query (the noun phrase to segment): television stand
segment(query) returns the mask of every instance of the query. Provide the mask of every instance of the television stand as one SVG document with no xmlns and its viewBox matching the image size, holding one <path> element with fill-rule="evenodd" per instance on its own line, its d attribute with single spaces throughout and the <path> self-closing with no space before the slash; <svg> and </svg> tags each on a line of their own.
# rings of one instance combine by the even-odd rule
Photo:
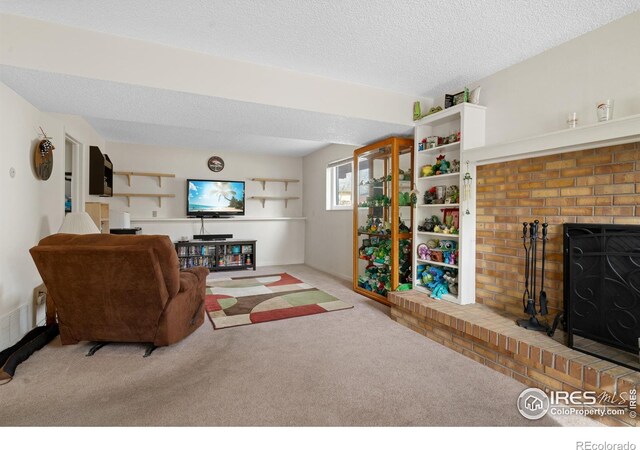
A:
<svg viewBox="0 0 640 450">
<path fill-rule="evenodd" d="M 212 272 L 230 270 L 256 269 L 256 240 L 245 240 L 239 239 L 217 240 L 212 239 L 200 240 L 194 240 L 191 241 L 174 243 L 180 264 L 180 269 L 186 269 L 191 267 L 200 266 L 206 267 Z"/>
</svg>

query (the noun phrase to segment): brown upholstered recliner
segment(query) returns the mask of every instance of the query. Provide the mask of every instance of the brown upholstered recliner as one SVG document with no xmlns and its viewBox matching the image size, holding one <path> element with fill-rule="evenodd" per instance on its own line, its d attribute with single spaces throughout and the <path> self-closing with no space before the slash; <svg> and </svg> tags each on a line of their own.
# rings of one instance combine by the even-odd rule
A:
<svg viewBox="0 0 640 450">
<path fill-rule="evenodd" d="M 179 341 L 193 332 L 203 323 L 207 269 L 200 266 L 181 272 L 176 252 L 169 237 L 160 235 L 56 234 L 41 240 L 30 252 L 52 299 L 57 314 L 62 344 L 74 344 L 82 340 L 102 342 L 143 342 L 165 347 Z"/>
</svg>

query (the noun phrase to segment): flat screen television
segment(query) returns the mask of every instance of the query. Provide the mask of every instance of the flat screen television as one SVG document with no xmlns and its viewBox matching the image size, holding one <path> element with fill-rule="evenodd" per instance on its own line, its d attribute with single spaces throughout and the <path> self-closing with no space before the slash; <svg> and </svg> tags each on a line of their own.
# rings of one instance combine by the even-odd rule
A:
<svg viewBox="0 0 640 450">
<path fill-rule="evenodd" d="M 187 179 L 187 217 L 200 217 L 211 218 L 237 216 L 241 216 L 245 214 L 245 181 L 239 181 L 211 180 L 193 179 Z"/>
</svg>

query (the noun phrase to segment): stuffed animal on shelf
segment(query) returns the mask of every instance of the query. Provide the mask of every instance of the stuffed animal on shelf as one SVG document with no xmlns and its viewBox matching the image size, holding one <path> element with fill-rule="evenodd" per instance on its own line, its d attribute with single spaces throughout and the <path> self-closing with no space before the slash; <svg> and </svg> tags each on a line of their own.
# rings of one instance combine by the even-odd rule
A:
<svg viewBox="0 0 640 450">
<path fill-rule="evenodd" d="M 433 175 L 434 173 L 434 166 L 430 165 L 426 165 L 421 168 L 421 176 L 424 177 L 428 177 Z"/>
<path fill-rule="evenodd" d="M 430 255 L 432 250 L 428 248 L 428 246 L 420 244 L 419 246 L 418 244 L 418 258 L 422 260 L 429 260 Z"/>
<path fill-rule="evenodd" d="M 439 155 L 436 159 L 436 163 L 433 167 L 433 172 L 434 170 L 435 175 L 439 175 L 448 173 L 450 164 L 449 163 L 446 159 L 445 155 Z"/>
<path fill-rule="evenodd" d="M 457 249 L 457 242 L 452 240 L 441 240 L 439 244 L 440 245 L 440 249 L 446 251 L 453 251 Z"/>
<path fill-rule="evenodd" d="M 454 251 L 443 251 L 443 261 L 445 264 L 456 265 L 457 257 L 457 253 Z"/>
<path fill-rule="evenodd" d="M 434 278 L 433 274 L 430 273 L 431 266 L 427 266 L 428 268 L 429 269 L 425 269 L 422 273 L 421 280 L 423 285 L 428 287 L 428 286 L 432 281 L 433 283 Z"/>
<path fill-rule="evenodd" d="M 444 273 L 443 278 L 446 282 L 448 287 L 449 292 L 454 295 L 458 295 L 458 280 L 457 275 L 455 275 L 451 272 L 448 271 Z"/>
<path fill-rule="evenodd" d="M 448 289 L 447 284 L 443 277 L 444 276 L 444 272 L 441 268 L 437 267 L 430 267 L 429 272 L 433 279 L 427 286 L 431 291 L 431 297 L 437 299 L 441 299 L 443 295 L 448 294 Z"/>
<path fill-rule="evenodd" d="M 445 174 L 450 173 L 450 163 L 444 159 L 440 162 L 440 168 L 438 172 L 437 170 L 437 174 Z"/>
</svg>

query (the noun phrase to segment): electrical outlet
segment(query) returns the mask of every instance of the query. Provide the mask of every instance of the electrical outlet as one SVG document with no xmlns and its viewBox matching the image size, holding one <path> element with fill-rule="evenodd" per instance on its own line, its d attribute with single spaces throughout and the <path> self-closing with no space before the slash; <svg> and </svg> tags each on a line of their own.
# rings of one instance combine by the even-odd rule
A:
<svg viewBox="0 0 640 450">
<path fill-rule="evenodd" d="M 157 212 L 158 211 L 154 210 L 152 212 L 152 217 L 155 217 L 153 218 L 157 217 Z"/>
</svg>

